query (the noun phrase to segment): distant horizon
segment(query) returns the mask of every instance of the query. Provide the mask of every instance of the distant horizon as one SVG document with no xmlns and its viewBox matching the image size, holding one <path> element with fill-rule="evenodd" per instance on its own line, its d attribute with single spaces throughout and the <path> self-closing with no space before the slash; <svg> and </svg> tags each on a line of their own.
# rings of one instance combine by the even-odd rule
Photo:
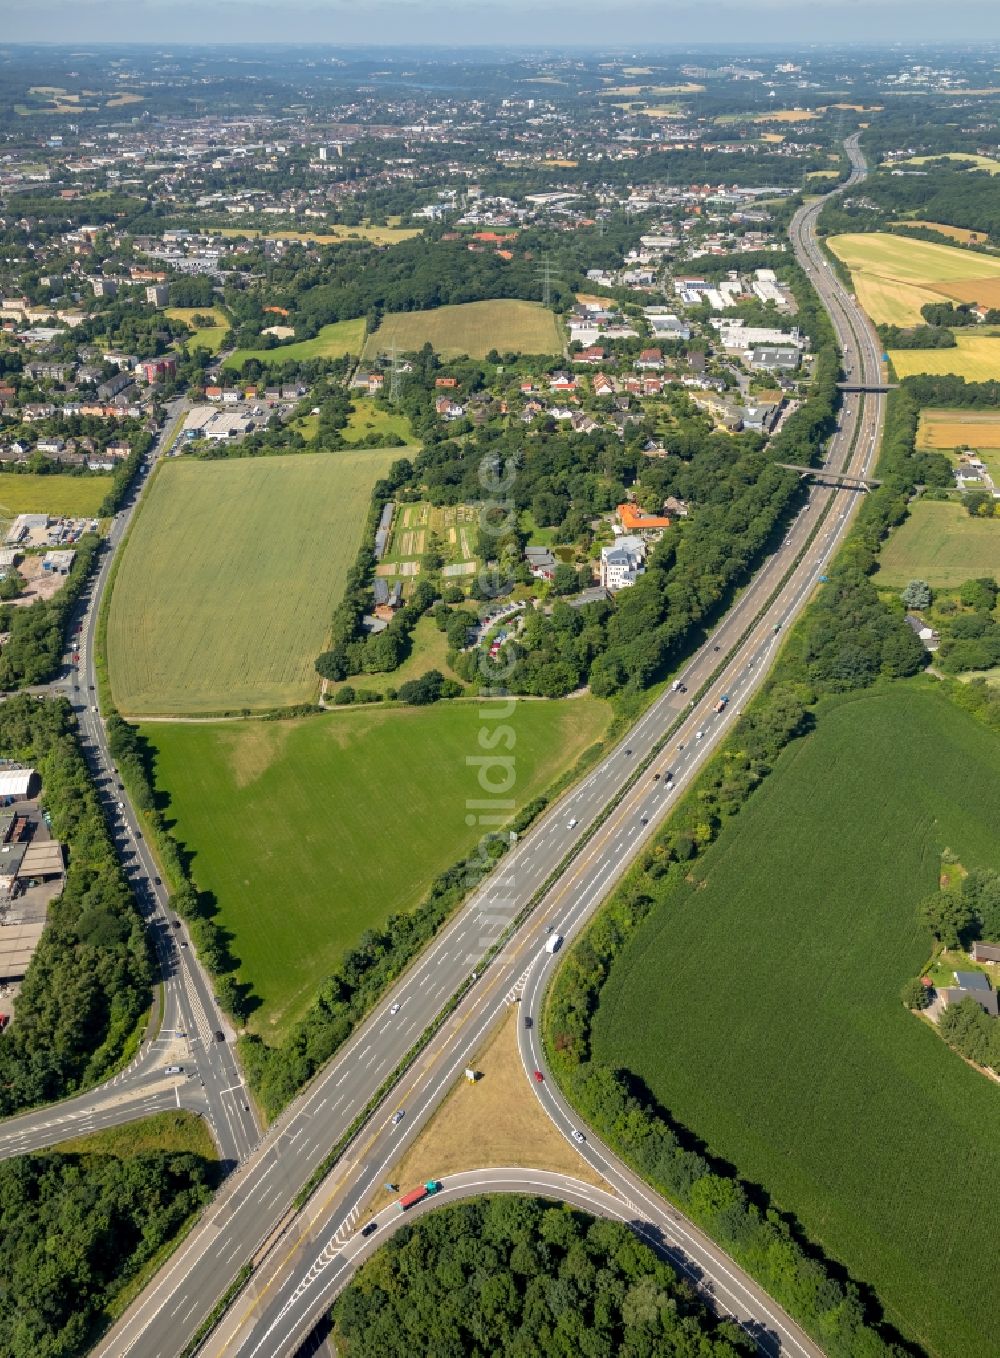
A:
<svg viewBox="0 0 1000 1358">
<path fill-rule="evenodd" d="M 979 53 L 1000 40 L 1000 16 L 995 0 L 955 0 L 948 8 L 929 0 L 704 0 L 558 0 L 539 6 L 532 0 L 508 0 L 502 8 L 487 0 L 281 0 L 218 0 L 210 6 L 187 0 L 5 0 L 5 46 L 142 46 L 166 43 L 188 46 L 288 46 L 393 48 L 414 47 L 599 50 L 609 47 L 636 52 L 692 46 L 717 49 L 813 46 L 868 49 L 974 45 Z M 378 39 L 391 32 L 391 43 Z"/>
</svg>

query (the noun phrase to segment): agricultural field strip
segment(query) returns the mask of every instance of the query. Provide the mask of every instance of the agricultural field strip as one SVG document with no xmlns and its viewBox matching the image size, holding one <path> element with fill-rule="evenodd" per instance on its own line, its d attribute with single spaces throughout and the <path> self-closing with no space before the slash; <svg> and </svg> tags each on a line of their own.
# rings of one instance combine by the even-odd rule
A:
<svg viewBox="0 0 1000 1358">
<path fill-rule="evenodd" d="M 303 455 L 216 463 L 176 462 L 163 466 L 144 504 L 121 564 L 111 602 L 108 632 L 109 662 L 113 693 L 120 710 L 135 715 L 182 714 L 274 706 L 307 698 L 315 689 L 312 660 L 320 650 L 345 571 L 355 555 L 372 483 L 391 466 L 394 454 L 387 450 Z"/>
</svg>

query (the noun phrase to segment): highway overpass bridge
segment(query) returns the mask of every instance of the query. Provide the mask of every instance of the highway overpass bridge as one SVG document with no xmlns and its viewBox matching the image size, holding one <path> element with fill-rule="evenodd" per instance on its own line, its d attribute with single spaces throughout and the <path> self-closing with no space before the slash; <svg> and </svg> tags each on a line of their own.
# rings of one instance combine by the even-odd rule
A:
<svg viewBox="0 0 1000 1358">
<path fill-rule="evenodd" d="M 857 488 L 867 491 L 882 484 L 880 479 L 834 472 L 825 467 L 811 467 L 797 464 L 777 463 L 781 468 L 799 473 L 803 477 L 810 476 L 826 484 L 832 484 L 847 488 Z"/>
</svg>

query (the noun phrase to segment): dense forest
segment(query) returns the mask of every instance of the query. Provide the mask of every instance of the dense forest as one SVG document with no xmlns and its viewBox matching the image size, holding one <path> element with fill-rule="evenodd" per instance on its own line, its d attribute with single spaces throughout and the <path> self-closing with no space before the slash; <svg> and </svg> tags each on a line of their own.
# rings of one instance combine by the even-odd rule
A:
<svg viewBox="0 0 1000 1358">
<path fill-rule="evenodd" d="M 0 1321 L 0 1352 L 7 1358 L 74 1358 L 87 1352 L 108 1318 L 108 1307 L 138 1273 L 176 1233 L 191 1214 L 209 1198 L 216 1167 L 197 1155 L 148 1152 L 125 1159 L 105 1154 L 33 1154 L 0 1161 Z"/>
<path fill-rule="evenodd" d="M 831 200 L 823 209 L 819 226 L 826 233 L 884 229 L 888 223 L 908 214 L 931 221 L 984 233 L 994 245 L 1000 243 L 1000 180 L 985 171 L 961 167 L 962 162 L 945 160 L 922 166 L 920 174 L 893 174 L 885 170 L 871 175 L 857 194 Z M 936 239 L 932 232 L 927 239 Z"/>
<path fill-rule="evenodd" d="M 149 1004 L 152 969 L 142 922 L 113 846 L 90 776 L 75 737 L 70 708 L 65 701 L 42 701 L 16 694 L 0 706 L 0 754 L 36 767 L 42 782 L 42 800 L 51 817 L 52 834 L 66 846 L 68 865 L 63 893 L 49 906 L 47 925 L 18 995 L 16 1018 L 0 1040 L 0 1116 L 69 1094 L 104 1077 L 114 1068 Z"/>
<path fill-rule="evenodd" d="M 360 1272 L 332 1309 L 337 1350 L 348 1358 L 565 1358 L 734 1358 L 754 1352 L 752 1341 L 732 1322 L 716 1322 L 684 1282 L 623 1224 L 593 1218 L 534 1198 L 492 1196 L 441 1209 L 396 1233 Z"/>
</svg>

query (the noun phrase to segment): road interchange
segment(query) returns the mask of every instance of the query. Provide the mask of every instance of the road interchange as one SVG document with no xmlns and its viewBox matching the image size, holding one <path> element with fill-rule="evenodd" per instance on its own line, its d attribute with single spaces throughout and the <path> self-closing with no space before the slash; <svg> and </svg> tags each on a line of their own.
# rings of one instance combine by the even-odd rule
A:
<svg viewBox="0 0 1000 1358">
<path fill-rule="evenodd" d="M 173 930 L 165 912 L 167 896 L 134 811 L 111 763 L 103 723 L 96 711 L 95 645 L 99 610 L 113 563 L 156 457 L 170 449 L 166 434 L 143 469 L 126 507 L 113 524 L 98 573 L 81 606 L 79 688 L 71 676 L 50 688 L 73 703 L 87 754 L 158 952 L 164 978 L 162 1026 L 129 1067 L 97 1090 L 0 1124 L 0 1155 L 18 1154 L 167 1108 L 185 1106 L 206 1115 L 226 1162 L 239 1164 L 196 1229 L 95 1352 L 167 1358 L 178 1353 L 248 1259 L 258 1261 L 250 1288 L 235 1303 L 206 1351 L 233 1355 L 290 1354 L 331 1302 L 330 1278 L 346 1281 L 351 1270 L 315 1270 L 319 1257 L 362 1258 L 331 1245 L 351 1241 L 350 1226 L 512 999 L 521 994 L 524 1012 L 540 1013 L 544 987 L 559 959 L 543 951 L 549 928 L 571 940 L 649 842 L 668 810 L 725 736 L 731 717 L 758 689 L 788 625 L 805 605 L 844 534 L 859 491 L 813 486 L 782 541 L 680 676 L 687 693 L 664 693 L 601 764 L 532 827 L 404 975 L 336 1057 L 262 1138 L 229 1043 L 216 1041 L 217 1030 L 232 1038 L 183 929 Z M 628 1204 L 636 1228 L 656 1234 L 679 1268 L 697 1277 L 707 1297 L 753 1331 L 765 1353 L 818 1354 L 819 1350 L 747 1279 L 707 1241 L 589 1134 L 580 1151 Z M 791 227 L 792 240 L 837 328 L 848 376 L 874 388 L 882 382 L 879 349 L 870 326 L 824 260 L 813 232 L 821 202 L 801 208 Z M 830 441 L 828 466 L 866 477 L 874 468 L 884 398 L 877 393 L 849 398 L 840 432 Z M 466 996 L 358 1135 L 300 1215 L 291 1204 L 436 1016 L 463 989 Z M 573 1132 L 573 1115 L 550 1080 L 531 1085 L 563 1135 Z M 532 902 L 535 907 L 485 971 L 482 957 Z M 520 1033 L 525 1068 L 542 1068 L 536 1028 Z M 856 137 L 848 142 L 853 184 L 865 175 Z M 731 702 L 721 717 L 711 710 L 723 691 Z M 179 1077 L 165 1076 L 166 1063 L 185 1065 Z M 407 1114 L 395 1127 L 389 1115 L 398 1104 Z"/>
<path fill-rule="evenodd" d="M 549 927 L 572 939 L 650 840 L 668 810 L 724 737 L 730 719 L 761 684 L 787 626 L 805 605 L 845 533 L 860 491 L 813 486 L 782 542 L 680 677 L 696 704 L 680 693 L 666 693 L 652 705 L 615 750 L 522 838 L 304 1093 L 294 1101 L 222 1189 L 214 1204 L 166 1267 L 96 1351 L 103 1358 L 128 1354 L 162 1358 L 178 1353 L 245 1263 L 255 1259 L 254 1277 L 204 1351 L 231 1355 L 290 1354 L 330 1302 L 329 1269 L 316 1270 L 316 1259 L 335 1256 L 363 1205 L 379 1192 L 385 1172 L 423 1126 L 506 1005 L 523 990 L 528 1009 L 540 1007 L 542 989 L 558 958 L 543 952 Z M 792 239 L 837 328 L 848 375 L 876 389 L 882 381 L 876 336 L 821 255 L 813 230 L 820 203 L 801 208 L 792 225 Z M 884 398 L 877 392 L 852 398 L 828 454 L 829 466 L 863 476 L 873 471 Z M 725 1278 L 711 1281 L 711 1299 L 759 1333 L 763 1352 L 813 1355 L 819 1350 L 742 1274 L 746 1315 L 724 1301 Z M 466 996 L 351 1143 L 301 1214 L 291 1204 L 431 1022 L 463 987 Z M 635 1198 L 642 1190 L 650 1230 L 662 1230 L 653 1208 L 676 1226 L 679 1218 L 589 1135 L 582 1151 L 600 1173 Z M 569 1132 L 573 1116 L 549 1081 L 535 1087 L 560 1130 Z M 505 927 L 533 900 L 536 906 L 485 972 L 481 958 Z M 856 138 L 848 142 L 853 184 L 865 173 Z M 722 691 L 732 699 L 721 717 L 711 710 Z M 390 1115 L 397 1105 L 406 1111 L 396 1126 Z M 525 1057 L 538 1065 L 542 1053 L 532 1048 Z"/>
</svg>

